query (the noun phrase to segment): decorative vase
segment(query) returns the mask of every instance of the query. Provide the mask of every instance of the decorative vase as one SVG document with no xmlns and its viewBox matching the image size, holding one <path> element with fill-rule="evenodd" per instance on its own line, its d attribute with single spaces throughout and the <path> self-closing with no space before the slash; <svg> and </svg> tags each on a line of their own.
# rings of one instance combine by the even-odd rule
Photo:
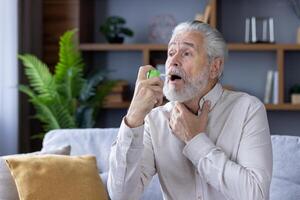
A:
<svg viewBox="0 0 300 200">
<path fill-rule="evenodd" d="M 294 104 L 300 104 L 300 94 L 295 94 L 297 93 L 291 95 L 291 103 Z"/>
</svg>

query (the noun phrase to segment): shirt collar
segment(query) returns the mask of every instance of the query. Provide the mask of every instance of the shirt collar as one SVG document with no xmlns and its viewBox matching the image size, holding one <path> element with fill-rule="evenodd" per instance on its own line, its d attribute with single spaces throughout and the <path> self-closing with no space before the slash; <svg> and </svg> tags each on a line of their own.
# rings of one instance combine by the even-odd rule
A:
<svg viewBox="0 0 300 200">
<path fill-rule="evenodd" d="M 210 109 L 211 111 L 221 96 L 223 92 L 223 89 L 220 83 L 216 83 L 216 85 L 205 95 L 201 98 L 199 102 L 200 110 L 202 109 L 203 103 L 207 100 L 209 100 L 211 103 Z"/>
</svg>

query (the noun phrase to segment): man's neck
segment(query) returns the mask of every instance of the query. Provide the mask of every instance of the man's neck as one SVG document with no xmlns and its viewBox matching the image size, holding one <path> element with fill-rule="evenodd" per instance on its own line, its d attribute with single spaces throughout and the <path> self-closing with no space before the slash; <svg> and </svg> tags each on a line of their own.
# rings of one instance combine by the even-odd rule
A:
<svg viewBox="0 0 300 200">
<path fill-rule="evenodd" d="M 217 82 L 218 81 L 213 81 L 208 83 L 206 88 L 197 95 L 197 96 L 190 100 L 183 102 L 183 103 L 189 110 L 195 114 L 197 114 L 200 108 L 199 102 L 202 97 L 203 99 L 203 95 L 204 96 L 214 87 Z"/>
</svg>

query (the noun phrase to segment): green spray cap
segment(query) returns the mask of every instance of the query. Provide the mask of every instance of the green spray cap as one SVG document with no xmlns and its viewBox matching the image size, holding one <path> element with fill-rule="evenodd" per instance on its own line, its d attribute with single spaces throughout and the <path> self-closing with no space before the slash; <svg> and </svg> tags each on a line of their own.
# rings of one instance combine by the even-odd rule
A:
<svg viewBox="0 0 300 200">
<path fill-rule="evenodd" d="M 156 77 L 160 77 L 161 74 L 159 70 L 155 69 L 151 69 L 153 70 L 149 70 L 147 73 L 147 77 L 148 79 L 151 78 Z"/>
</svg>

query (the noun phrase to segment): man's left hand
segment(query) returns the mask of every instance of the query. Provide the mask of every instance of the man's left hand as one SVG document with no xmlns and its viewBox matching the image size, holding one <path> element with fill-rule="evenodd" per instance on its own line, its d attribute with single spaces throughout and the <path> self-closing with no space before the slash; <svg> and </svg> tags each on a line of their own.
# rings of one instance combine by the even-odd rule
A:
<svg viewBox="0 0 300 200">
<path fill-rule="evenodd" d="M 175 135 L 181 140 L 186 143 L 192 139 L 195 136 L 200 133 L 205 132 L 208 120 L 208 115 L 210 108 L 210 103 L 209 101 L 205 101 L 202 107 L 201 114 L 198 116 L 188 110 L 184 104 L 177 102 L 171 112 L 170 123 L 170 127 Z"/>
</svg>

